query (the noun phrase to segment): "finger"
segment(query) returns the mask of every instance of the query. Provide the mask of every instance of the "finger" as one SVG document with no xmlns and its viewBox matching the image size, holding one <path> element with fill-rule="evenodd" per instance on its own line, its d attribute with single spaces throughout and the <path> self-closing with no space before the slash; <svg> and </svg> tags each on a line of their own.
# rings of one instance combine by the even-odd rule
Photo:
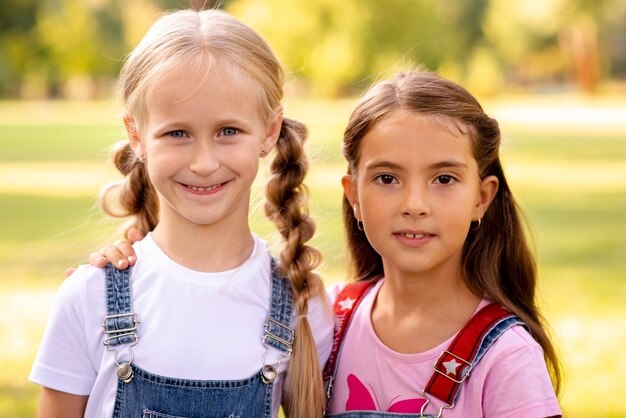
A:
<svg viewBox="0 0 626 418">
<path fill-rule="evenodd" d="M 127 231 L 125 235 L 127 240 L 132 244 L 144 238 L 144 234 L 142 234 L 140 230 L 134 227 L 130 227 Z"/>
<path fill-rule="evenodd" d="M 76 270 L 76 268 L 72 267 L 71 267 L 65 270 L 65 272 L 66 278 L 72 275 Z"/>
<path fill-rule="evenodd" d="M 109 245 L 102 248 L 99 253 L 95 253 L 100 256 L 105 260 L 104 265 L 110 263 L 119 270 L 122 270 L 127 268 L 129 264 L 127 258 L 115 245 Z"/>
<path fill-rule="evenodd" d="M 136 260 L 136 254 L 132 246 L 131 242 L 124 240 L 117 240 L 114 245 L 117 249 L 126 259 L 130 265 L 134 265 Z"/>
<path fill-rule="evenodd" d="M 108 260 L 100 253 L 96 252 L 92 252 L 89 257 L 89 264 L 93 266 L 95 266 L 101 268 L 105 267 L 108 262 Z"/>
</svg>

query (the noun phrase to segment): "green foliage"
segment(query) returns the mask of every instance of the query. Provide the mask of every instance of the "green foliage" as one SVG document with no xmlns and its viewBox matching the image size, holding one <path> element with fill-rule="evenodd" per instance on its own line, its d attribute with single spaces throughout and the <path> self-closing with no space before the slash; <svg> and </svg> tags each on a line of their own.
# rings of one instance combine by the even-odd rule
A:
<svg viewBox="0 0 626 418">
<path fill-rule="evenodd" d="M 223 7 L 249 24 L 267 38 L 303 90 L 323 98 L 349 95 L 371 83 L 373 77 L 397 67 L 421 65 L 440 71 L 484 94 L 497 93 L 503 83 L 526 86 L 576 84 L 586 91 L 594 91 L 601 80 L 626 76 L 626 55 L 623 45 L 626 34 L 626 0 L 585 1 L 539 0 L 440 0 L 435 2 L 427 0 L 320 0 L 316 1 L 294 0 L 134 0 L 130 2 L 119 0 L 0 0 L 0 97 L 108 97 L 124 56 L 135 45 L 158 14 L 168 9 L 188 7 Z"/>
</svg>

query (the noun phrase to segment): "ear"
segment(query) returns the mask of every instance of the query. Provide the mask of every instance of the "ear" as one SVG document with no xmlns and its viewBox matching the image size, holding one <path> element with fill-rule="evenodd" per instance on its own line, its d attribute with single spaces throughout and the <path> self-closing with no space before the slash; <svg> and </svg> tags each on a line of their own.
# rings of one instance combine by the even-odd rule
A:
<svg viewBox="0 0 626 418">
<path fill-rule="evenodd" d="M 145 155 L 145 150 L 139 134 L 135 120 L 128 112 L 124 112 L 123 119 L 130 145 L 133 150 L 139 159 L 140 158 Z"/>
<path fill-rule="evenodd" d="M 272 150 L 278 140 L 283 120 L 283 107 L 279 104 L 274 110 L 274 114 L 276 115 L 272 120 L 266 129 L 265 136 L 261 143 L 261 153 L 268 154 Z"/>
<path fill-rule="evenodd" d="M 353 209 L 354 213 L 354 217 L 358 220 L 362 219 L 360 211 L 360 205 L 358 199 L 358 195 L 357 180 L 355 176 L 351 175 L 344 175 L 341 181 L 344 191 L 346 197 L 350 203 Z"/>
<path fill-rule="evenodd" d="M 482 218 L 489 207 L 491 203 L 495 197 L 499 187 L 499 181 L 497 177 L 493 175 L 485 177 L 480 184 L 480 190 L 479 197 L 476 203 L 475 208 L 475 212 L 473 221 L 477 221 Z"/>
</svg>

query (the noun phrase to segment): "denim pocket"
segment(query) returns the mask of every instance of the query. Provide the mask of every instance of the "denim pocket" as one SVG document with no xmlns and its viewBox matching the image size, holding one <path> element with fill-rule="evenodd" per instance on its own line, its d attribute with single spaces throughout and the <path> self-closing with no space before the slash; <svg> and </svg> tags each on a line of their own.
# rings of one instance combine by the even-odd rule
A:
<svg viewBox="0 0 626 418">
<path fill-rule="evenodd" d="M 145 409 L 147 410 L 143 410 L 143 418 L 186 418 L 184 417 L 171 415 L 157 412 L 149 410 Z"/>
</svg>

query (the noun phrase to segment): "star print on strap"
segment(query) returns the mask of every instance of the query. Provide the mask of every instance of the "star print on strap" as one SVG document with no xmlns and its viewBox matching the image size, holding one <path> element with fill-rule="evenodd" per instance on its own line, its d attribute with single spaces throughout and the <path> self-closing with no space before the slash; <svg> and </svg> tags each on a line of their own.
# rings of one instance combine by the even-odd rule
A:
<svg viewBox="0 0 626 418">
<path fill-rule="evenodd" d="M 336 364 L 343 342 L 346 333 L 353 315 L 361 301 L 367 292 L 377 281 L 368 281 L 354 282 L 350 283 L 343 288 L 337 297 L 334 304 L 335 325 L 333 343 L 331 353 L 324 369 L 323 377 L 327 398 L 329 402 L 332 392 L 332 385 L 336 372 Z"/>
<path fill-rule="evenodd" d="M 523 323 L 518 317 L 499 304 L 491 303 L 480 310 L 471 318 L 459 332 L 446 351 L 442 352 L 434 365 L 434 372 L 423 393 L 431 395 L 444 402 L 453 406 L 459 393 L 462 383 L 469 377 L 470 373 L 496 339 L 512 326 Z"/>
</svg>

